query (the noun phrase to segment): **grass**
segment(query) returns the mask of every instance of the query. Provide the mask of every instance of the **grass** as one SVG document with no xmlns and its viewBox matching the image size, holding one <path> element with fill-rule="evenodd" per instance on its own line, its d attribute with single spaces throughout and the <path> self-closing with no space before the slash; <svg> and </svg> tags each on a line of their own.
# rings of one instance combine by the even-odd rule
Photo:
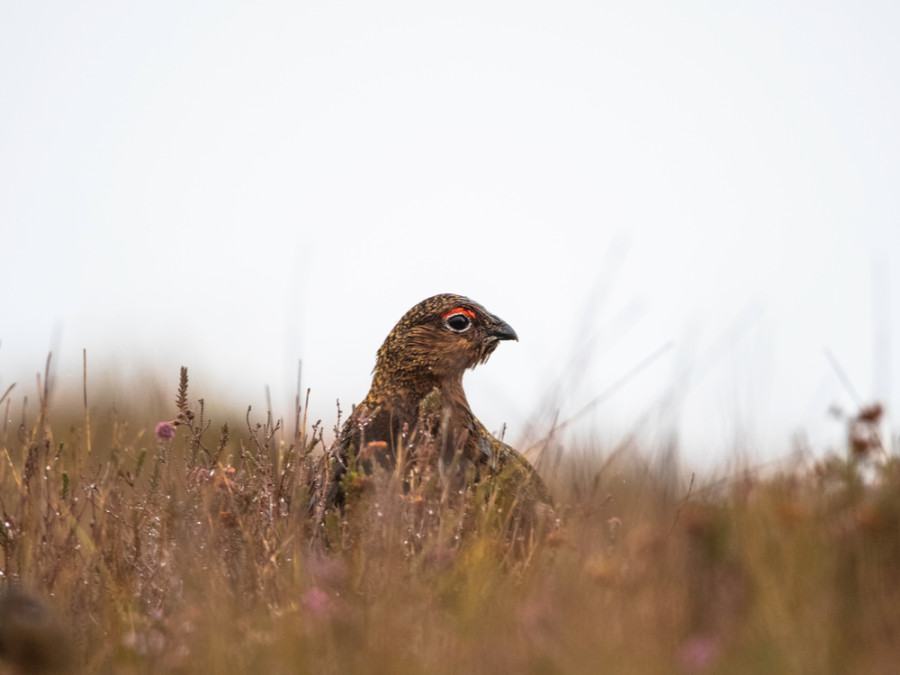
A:
<svg viewBox="0 0 900 675">
<path fill-rule="evenodd" d="M 0 451 L 0 650 L 7 667 L 99 673 L 805 673 L 883 673 L 896 667 L 900 635 L 900 464 L 895 456 L 869 463 L 877 438 L 863 413 L 850 421 L 848 458 L 834 456 L 763 473 L 740 469 L 723 476 L 681 477 L 669 463 L 627 446 L 604 453 L 591 448 L 567 448 L 544 473 L 554 490 L 561 526 L 536 538 L 510 542 L 505 518 L 485 485 L 455 500 L 423 480 L 404 491 L 397 475 L 356 476 L 355 496 L 343 517 L 317 517 L 314 471 L 325 441 L 320 426 L 308 424 L 300 400 L 288 421 L 291 433 L 269 415 L 226 416 L 227 426 L 210 425 L 205 403 L 192 400 L 184 372 L 172 406 L 159 408 L 157 395 L 89 405 L 87 396 L 52 402 L 45 378 L 36 404 L 4 395 Z"/>
</svg>

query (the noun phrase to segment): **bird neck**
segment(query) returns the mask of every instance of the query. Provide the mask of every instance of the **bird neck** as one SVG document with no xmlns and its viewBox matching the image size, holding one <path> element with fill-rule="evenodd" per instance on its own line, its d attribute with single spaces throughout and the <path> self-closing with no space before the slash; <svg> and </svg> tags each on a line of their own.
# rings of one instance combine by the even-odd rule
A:
<svg viewBox="0 0 900 675">
<path fill-rule="evenodd" d="M 436 389 L 440 392 L 443 405 L 456 409 L 468 410 L 469 406 L 462 384 L 463 372 L 449 376 L 440 376 L 429 370 L 403 371 L 393 371 L 390 375 L 380 369 L 376 368 L 371 389 L 367 398 L 369 407 L 385 405 L 398 412 L 403 408 L 413 406 L 417 408 L 406 411 L 410 416 L 416 416 L 419 403 Z"/>
</svg>

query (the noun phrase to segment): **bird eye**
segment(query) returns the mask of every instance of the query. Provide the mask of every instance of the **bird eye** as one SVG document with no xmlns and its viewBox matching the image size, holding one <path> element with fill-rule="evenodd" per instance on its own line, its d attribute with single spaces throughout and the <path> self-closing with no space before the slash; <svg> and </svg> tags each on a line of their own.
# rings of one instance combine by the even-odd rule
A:
<svg viewBox="0 0 900 675">
<path fill-rule="evenodd" d="M 470 318 L 464 314 L 458 313 L 445 318 L 445 325 L 451 330 L 458 333 L 464 332 L 472 326 Z"/>
</svg>

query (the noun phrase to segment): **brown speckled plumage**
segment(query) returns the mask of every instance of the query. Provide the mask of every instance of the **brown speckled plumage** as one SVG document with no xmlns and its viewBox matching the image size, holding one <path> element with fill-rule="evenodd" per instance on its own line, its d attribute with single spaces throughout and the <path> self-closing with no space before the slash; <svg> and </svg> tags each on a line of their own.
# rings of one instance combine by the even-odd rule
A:
<svg viewBox="0 0 900 675">
<path fill-rule="evenodd" d="M 531 501 L 550 503 L 549 491 L 523 455 L 490 434 L 471 411 L 462 386 L 463 372 L 487 361 L 501 340 L 518 340 L 515 331 L 506 323 L 469 298 L 452 294 L 440 294 L 422 301 L 407 312 L 393 328 L 378 351 L 371 388 L 343 428 L 330 481 L 333 487 L 328 492 L 330 501 L 342 501 L 339 485 L 349 455 L 359 453 L 361 447 L 378 447 L 378 460 L 389 466 L 396 456 L 399 444 L 405 441 L 414 444 L 426 434 L 441 440 L 432 461 L 449 465 L 457 453 L 462 455 L 462 472 L 474 465 L 480 478 L 513 474 L 516 489 L 525 488 Z"/>
</svg>

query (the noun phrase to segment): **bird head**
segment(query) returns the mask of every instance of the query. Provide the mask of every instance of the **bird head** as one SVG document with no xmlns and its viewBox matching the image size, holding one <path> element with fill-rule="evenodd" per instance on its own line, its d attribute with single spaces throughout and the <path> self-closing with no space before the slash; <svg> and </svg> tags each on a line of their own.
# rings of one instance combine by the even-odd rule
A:
<svg viewBox="0 0 900 675">
<path fill-rule="evenodd" d="M 394 327 L 379 351 L 376 371 L 410 374 L 419 373 L 439 378 L 461 376 L 464 371 L 487 361 L 501 340 L 519 340 L 512 327 L 477 303 L 463 296 L 451 294 L 440 294 L 424 300 L 409 310 Z"/>
</svg>

